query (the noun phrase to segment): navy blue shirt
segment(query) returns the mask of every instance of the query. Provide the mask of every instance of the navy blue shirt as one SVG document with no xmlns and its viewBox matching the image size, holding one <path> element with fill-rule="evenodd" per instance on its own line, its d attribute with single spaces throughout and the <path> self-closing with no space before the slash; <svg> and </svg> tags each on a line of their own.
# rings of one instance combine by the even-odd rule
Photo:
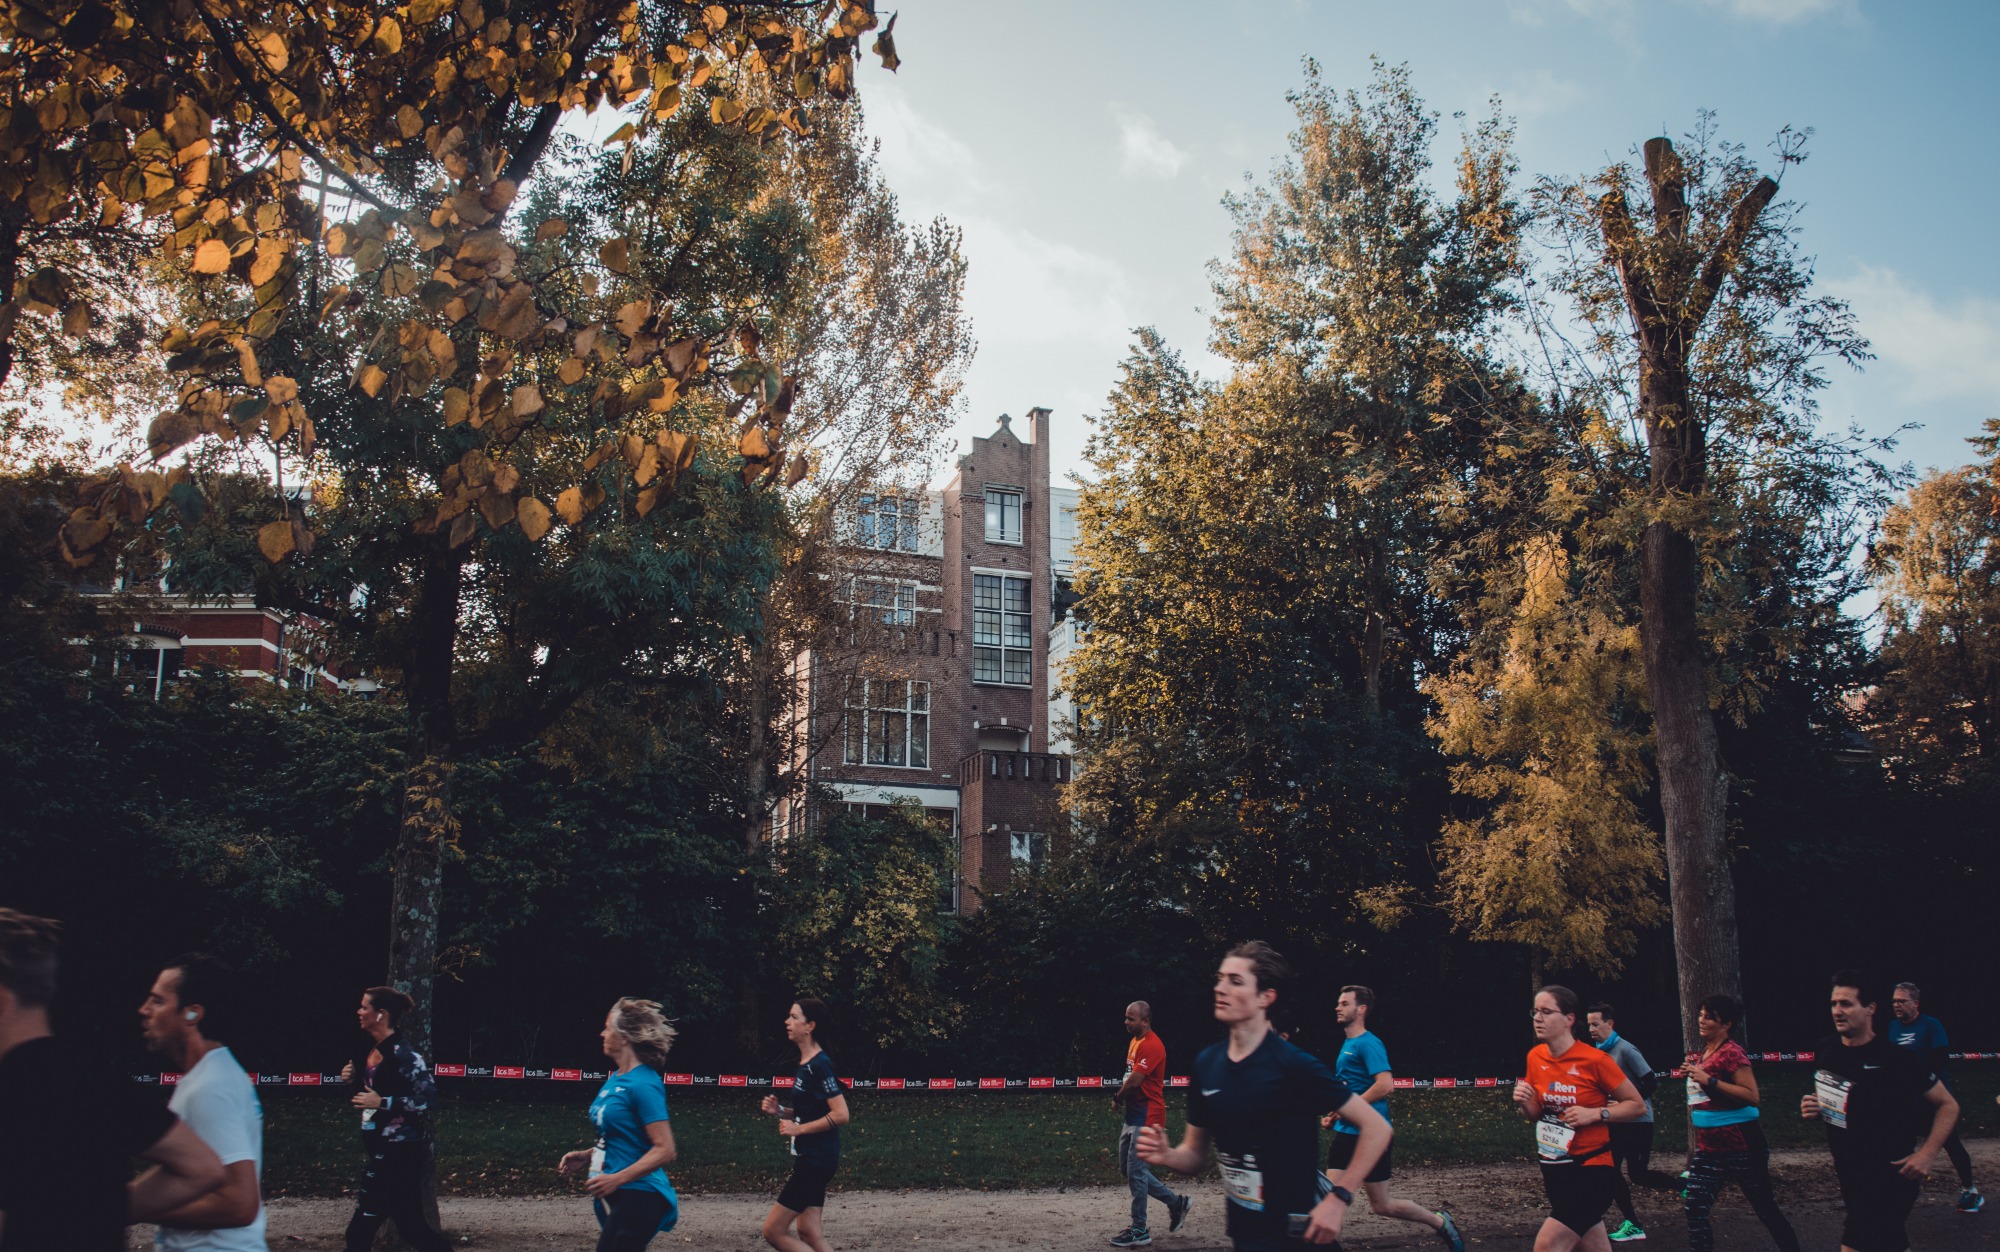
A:
<svg viewBox="0 0 2000 1252">
<path fill-rule="evenodd" d="M 1913 1051 L 1949 1090 L 1950 1080 L 1946 1070 L 1949 1045 L 1947 1034 L 1938 1019 L 1921 1013 L 1912 1023 L 1906 1024 L 1892 1016 L 1889 1021 L 1886 1033 L 1894 1044 Z"/>
<path fill-rule="evenodd" d="M 803 1124 L 829 1116 L 831 1099 L 846 1095 L 828 1053 L 822 1051 L 796 1069 L 791 1100 L 795 1120 Z M 792 1137 L 793 1150 L 801 1161 L 827 1169 L 837 1168 L 841 1146 L 839 1127 L 834 1126 L 823 1131 Z"/>
<path fill-rule="evenodd" d="M 1353 1094 L 1321 1061 L 1271 1032 L 1250 1056 L 1232 1062 L 1226 1041 L 1211 1045 L 1196 1057 L 1187 1110 L 1188 1125 L 1201 1127 L 1216 1147 L 1228 1195 L 1226 1229 L 1232 1240 L 1284 1237 L 1289 1215 L 1309 1212 L 1319 1199 L 1319 1114 L 1345 1105 Z"/>
</svg>

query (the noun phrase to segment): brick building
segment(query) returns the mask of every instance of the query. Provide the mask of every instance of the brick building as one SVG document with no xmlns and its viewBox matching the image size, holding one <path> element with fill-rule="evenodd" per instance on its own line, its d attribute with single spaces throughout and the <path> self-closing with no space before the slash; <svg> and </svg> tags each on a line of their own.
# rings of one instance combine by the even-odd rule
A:
<svg viewBox="0 0 2000 1252">
<path fill-rule="evenodd" d="M 203 603 L 164 592 L 154 596 L 120 598 L 118 611 L 130 610 L 129 625 L 123 633 L 100 641 L 98 662 L 142 693 L 157 699 L 173 684 L 196 668 L 217 668 L 247 681 L 371 694 L 377 686 L 370 678 L 343 679 L 323 665 L 312 621 L 260 607 L 247 595 Z M 112 599 L 110 590 L 85 588 L 85 594 Z"/>
<path fill-rule="evenodd" d="M 959 854 L 955 907 L 976 912 L 985 892 L 1045 855 L 1060 815 L 1057 792 L 1070 778 L 1070 758 L 1051 751 L 1049 646 L 1057 518 L 1050 491 L 1049 410 L 1031 409 L 1020 432 L 1004 414 L 990 436 L 976 437 L 942 490 L 866 496 L 845 529 L 840 593 L 855 629 L 843 652 L 796 657 L 794 675 L 810 724 L 799 749 L 807 776 L 851 805 L 872 806 L 912 799 L 953 830 Z"/>
</svg>

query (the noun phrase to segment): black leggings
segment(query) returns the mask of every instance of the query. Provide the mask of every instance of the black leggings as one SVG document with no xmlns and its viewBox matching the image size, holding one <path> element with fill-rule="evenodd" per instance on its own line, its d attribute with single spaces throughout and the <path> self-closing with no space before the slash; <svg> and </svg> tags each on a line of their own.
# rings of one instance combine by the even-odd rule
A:
<svg viewBox="0 0 2000 1252">
<path fill-rule="evenodd" d="M 1769 1147 L 1760 1127 L 1755 1121 L 1739 1124 L 1748 1146 L 1742 1150 L 1724 1151 L 1696 1150 L 1691 1159 L 1684 1202 L 1689 1234 L 1689 1252 L 1712 1252 L 1715 1243 L 1710 1214 L 1723 1188 L 1731 1183 L 1737 1185 L 1782 1252 L 1799 1252 L 1800 1245 L 1795 1232 L 1776 1201 L 1768 1170 Z"/>
<path fill-rule="evenodd" d="M 1612 1123 L 1609 1127 L 1610 1145 L 1617 1174 L 1612 1198 L 1627 1221 L 1637 1222 L 1631 1191 L 1626 1181 L 1627 1172 L 1631 1181 L 1643 1187 L 1678 1190 L 1679 1183 L 1670 1176 L 1650 1168 L 1655 1123 L 1647 1122 Z"/>
<path fill-rule="evenodd" d="M 401 1239 L 419 1252 L 449 1252 L 452 1244 L 427 1221 L 422 1200 L 422 1181 L 430 1160 L 424 1144 L 384 1143 L 371 1148 L 356 1210 L 345 1232 L 345 1252 L 369 1252 L 383 1223 L 393 1220 Z"/>
<path fill-rule="evenodd" d="M 621 1187 L 607 1198 L 595 1200 L 593 1206 L 602 1231 L 595 1252 L 643 1252 L 658 1231 L 669 1210 L 669 1201 L 665 1195 L 655 1191 Z"/>
<path fill-rule="evenodd" d="M 1974 1184 L 1972 1165 L 1969 1155 L 1960 1138 L 1958 1130 L 1955 1128 L 1942 1147 L 1953 1165 L 1959 1177 L 1962 1189 L 1970 1189 Z"/>
</svg>

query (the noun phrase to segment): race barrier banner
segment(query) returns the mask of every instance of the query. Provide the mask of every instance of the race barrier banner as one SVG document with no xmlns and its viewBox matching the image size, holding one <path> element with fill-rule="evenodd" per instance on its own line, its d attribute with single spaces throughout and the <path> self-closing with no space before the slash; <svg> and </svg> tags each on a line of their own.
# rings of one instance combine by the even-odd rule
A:
<svg viewBox="0 0 2000 1252">
<path fill-rule="evenodd" d="M 1074 1077 L 894 1078 L 840 1080 L 854 1090 L 947 1092 L 971 1090 L 1115 1090 L 1123 1080 L 1116 1076 L 1078 1076 Z M 514 1066 L 476 1066 L 459 1063 L 438 1063 L 433 1071 L 438 1078 L 477 1078 L 568 1082 L 601 1081 L 609 1075 L 606 1071 Z M 662 1076 L 667 1086 L 790 1089 L 794 1084 L 793 1076 L 707 1075 L 668 1072 Z M 1396 1090 L 1478 1090 L 1513 1085 L 1513 1077 L 1427 1078 L 1394 1078 Z M 258 1086 L 340 1086 L 339 1074 L 292 1072 L 288 1073 L 254 1073 L 249 1076 Z M 1751 1053 L 1753 1061 L 1811 1063 L 1815 1058 L 1813 1051 Z M 171 1086 L 179 1082 L 180 1073 L 133 1074 L 134 1082 Z M 2000 1061 L 2000 1052 L 1949 1052 L 1952 1061 Z M 1166 1079 L 1169 1087 L 1188 1087 L 1189 1076 L 1175 1075 Z M 1656 1072 L 1658 1078 L 1680 1077 L 1679 1069 Z"/>
</svg>

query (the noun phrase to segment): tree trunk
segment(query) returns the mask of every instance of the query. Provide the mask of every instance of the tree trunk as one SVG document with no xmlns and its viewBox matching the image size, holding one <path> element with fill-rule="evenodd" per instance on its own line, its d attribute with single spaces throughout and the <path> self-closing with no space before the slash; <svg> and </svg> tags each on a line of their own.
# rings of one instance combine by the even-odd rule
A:
<svg viewBox="0 0 2000 1252">
<path fill-rule="evenodd" d="M 773 651 L 766 636 L 752 640 L 746 652 L 745 714 L 747 718 L 744 773 L 745 799 L 743 838 L 746 855 L 753 858 L 763 849 L 770 822 L 772 768 L 770 721 Z M 757 1055 L 763 1031 L 759 980 L 748 970 L 738 981 L 736 1034 L 745 1055 Z M 768 590 L 764 598 L 764 617 L 768 620 L 772 598 Z M 769 934 L 769 927 L 758 925 L 755 933 Z M 758 907 L 753 899 L 751 909 Z"/>
<path fill-rule="evenodd" d="M 1764 177 L 1735 204 L 1725 228 L 1707 257 L 1691 257 L 1685 248 L 1689 223 L 1684 167 L 1670 141 L 1662 137 L 1644 144 L 1645 169 L 1653 200 L 1654 236 L 1650 243 L 1639 236 L 1622 190 L 1609 191 L 1598 204 L 1607 253 L 1625 294 L 1639 351 L 1639 409 L 1648 436 L 1649 503 L 1655 514 L 1642 535 L 1641 630 L 1644 671 L 1653 714 L 1684 1040 L 1688 1049 L 1699 1047 L 1698 1006 L 1701 998 L 1718 993 L 1740 997 L 1741 977 L 1736 908 L 1726 829 L 1728 781 L 1721 761 L 1699 623 L 1700 561 L 1694 535 L 1673 517 L 1693 508 L 1708 493 L 1705 430 L 1692 405 L 1690 358 L 1700 327 L 1778 184 Z"/>
<path fill-rule="evenodd" d="M 461 566 L 440 534 L 427 561 L 415 613 L 415 632 L 404 669 L 411 739 L 411 763 L 406 776 L 393 868 L 388 984 L 410 995 L 414 1004 L 399 1028 L 407 1043 L 434 1064 L 434 998 L 440 926 L 443 852 L 457 834 L 451 804 L 454 734 L 451 698 L 453 656 L 460 604 Z M 439 1226 L 434 1155 L 429 1155 L 422 1182 L 422 1212 L 433 1228 Z M 385 1231 L 376 1248 L 396 1247 Z"/>
</svg>

